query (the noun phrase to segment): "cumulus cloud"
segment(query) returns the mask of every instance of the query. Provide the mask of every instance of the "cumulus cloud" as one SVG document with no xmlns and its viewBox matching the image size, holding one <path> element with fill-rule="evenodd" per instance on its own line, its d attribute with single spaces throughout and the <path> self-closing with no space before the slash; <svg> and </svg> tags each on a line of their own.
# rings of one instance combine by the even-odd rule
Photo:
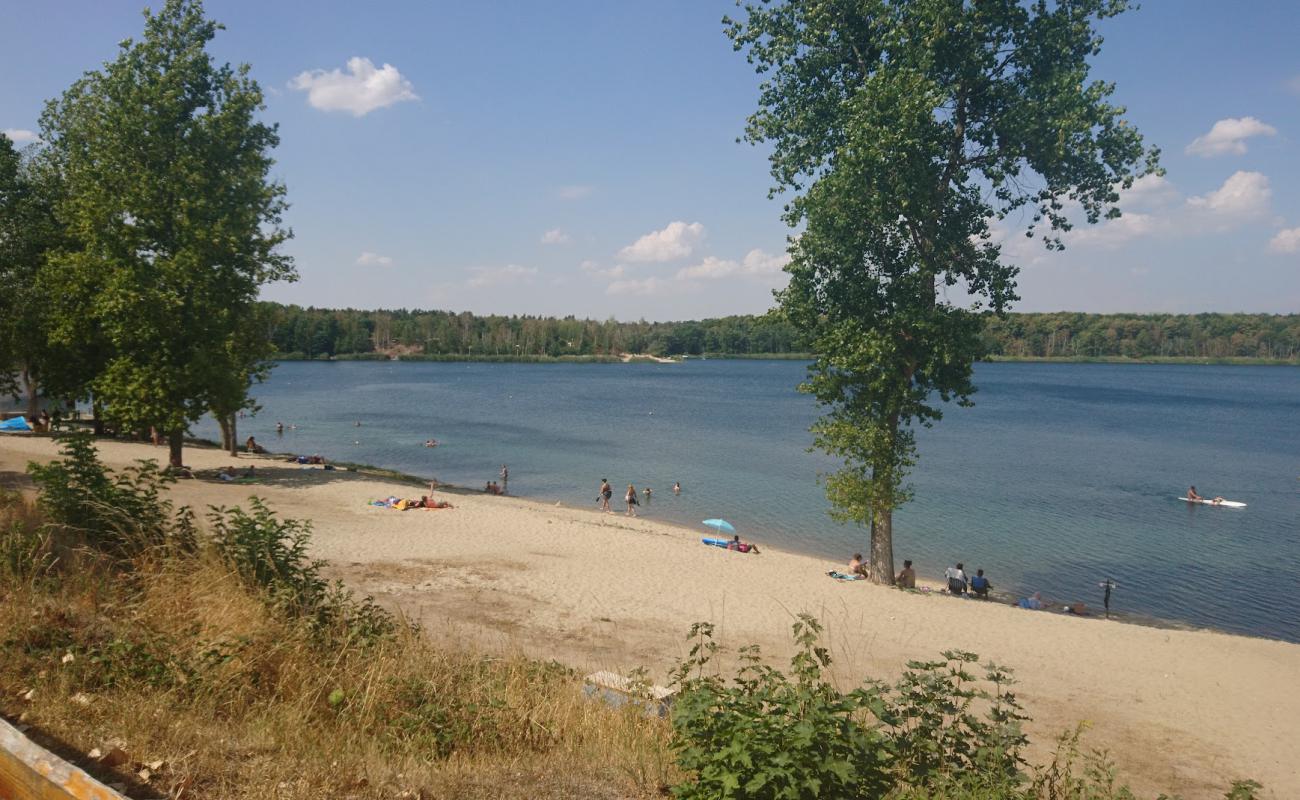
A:
<svg viewBox="0 0 1300 800">
<path fill-rule="evenodd" d="M 636 262 L 659 262 L 672 261 L 690 256 L 697 244 L 701 241 L 705 234 L 705 227 L 699 222 L 688 223 L 681 221 L 673 221 L 663 229 L 649 233 L 641 237 L 635 242 L 619 251 L 619 257 Z"/>
<path fill-rule="evenodd" d="M 529 283 L 539 273 L 537 268 L 511 264 L 500 268 L 477 268 L 473 269 L 474 275 L 467 282 L 467 287 L 478 288 L 492 286 L 515 282 Z"/>
<path fill-rule="evenodd" d="M 1230 154 L 1240 155 L 1247 152 L 1246 139 L 1259 136 L 1275 136 L 1278 130 L 1253 117 L 1248 116 L 1240 118 L 1227 118 L 1215 122 L 1210 131 L 1194 140 L 1185 149 L 1186 154 L 1208 157 Z"/>
<path fill-rule="evenodd" d="M 677 280 L 706 280 L 719 279 L 737 275 L 754 276 L 762 276 L 780 273 L 789 260 L 789 256 L 783 253 L 774 255 L 766 253 L 760 249 L 753 249 L 747 253 L 741 261 L 725 260 L 711 256 L 707 257 L 699 264 L 679 270 L 676 274 Z"/>
<path fill-rule="evenodd" d="M 1153 215 L 1136 212 L 1127 212 L 1117 219 L 1094 225 L 1076 227 L 1064 237 L 1067 245 L 1092 245 L 1104 247 L 1115 247 L 1155 232 L 1157 228 L 1157 220 Z"/>
<path fill-rule="evenodd" d="M 355 263 L 361 266 L 388 266 L 393 263 L 393 259 L 387 256 L 368 251 L 365 251 L 360 254 Z"/>
<path fill-rule="evenodd" d="M 1269 242 L 1269 250 L 1276 253 L 1300 253 L 1300 227 L 1280 230 Z"/>
<path fill-rule="evenodd" d="M 583 260 L 579 266 L 582 271 L 593 276 L 610 279 L 618 279 L 624 277 L 626 273 L 626 267 L 623 265 L 617 265 L 607 268 L 602 267 L 598 262 L 591 260 Z"/>
<path fill-rule="evenodd" d="M 39 138 L 36 133 L 30 130 L 15 128 L 7 128 L 2 131 L 10 140 L 17 144 L 27 142 L 35 141 Z"/>
<path fill-rule="evenodd" d="M 540 241 L 544 244 L 549 244 L 556 245 L 570 243 L 571 237 L 559 228 L 546 231 L 541 237 Z"/>
<path fill-rule="evenodd" d="M 1201 196 L 1191 197 L 1187 202 L 1191 208 L 1210 212 L 1223 217 L 1242 219 L 1262 216 L 1268 212 L 1271 199 L 1271 189 L 1268 177 L 1258 172 L 1238 171 L 1229 177 L 1220 188 Z"/>
<path fill-rule="evenodd" d="M 411 83 L 393 65 L 385 63 L 378 70 L 369 58 L 353 57 L 348 60 L 346 73 L 341 69 L 303 71 L 288 83 L 290 88 L 307 92 L 308 103 L 314 108 L 324 111 L 346 111 L 358 117 L 400 102 L 418 100 Z"/>
<path fill-rule="evenodd" d="M 586 185 L 569 185 L 560 187 L 556 193 L 560 199 L 569 200 L 575 200 L 584 198 L 592 194 L 594 187 Z"/>
<path fill-rule="evenodd" d="M 643 279 L 633 279 L 613 281 L 606 289 L 606 294 L 613 295 L 650 295 L 658 293 L 667 286 L 662 279 L 654 277 Z"/>
</svg>

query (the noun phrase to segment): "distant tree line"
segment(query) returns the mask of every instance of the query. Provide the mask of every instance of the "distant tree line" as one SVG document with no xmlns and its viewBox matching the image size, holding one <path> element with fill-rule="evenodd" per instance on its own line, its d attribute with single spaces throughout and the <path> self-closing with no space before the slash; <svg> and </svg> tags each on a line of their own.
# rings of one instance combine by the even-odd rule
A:
<svg viewBox="0 0 1300 800">
<path fill-rule="evenodd" d="M 324 309 L 266 303 L 261 316 L 270 324 L 269 335 L 281 357 L 300 358 L 376 355 L 500 358 L 598 356 L 640 353 L 662 356 L 806 354 L 813 350 L 809 340 L 790 323 L 776 316 L 735 316 L 683 322 L 626 322 L 528 316 L 480 316 L 465 312 L 413 310 L 373 311 L 346 309 Z M 1300 361 L 1300 315 L 1232 314 L 1093 314 L 1061 312 L 1057 313 L 1013 313 L 1002 319 L 989 315 L 984 322 L 983 341 L 989 355 L 1016 358 L 1249 358 Z"/>
</svg>

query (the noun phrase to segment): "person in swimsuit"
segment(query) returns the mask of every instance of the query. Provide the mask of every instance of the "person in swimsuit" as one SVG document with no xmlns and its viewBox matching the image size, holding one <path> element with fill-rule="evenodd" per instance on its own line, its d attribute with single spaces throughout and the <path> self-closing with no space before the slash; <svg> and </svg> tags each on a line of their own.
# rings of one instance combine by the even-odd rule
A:
<svg viewBox="0 0 1300 800">
<path fill-rule="evenodd" d="M 601 509 L 607 513 L 612 513 L 610 506 L 610 500 L 612 496 L 612 488 L 607 479 L 603 478 L 598 493 L 598 500 L 601 504 Z"/>
<path fill-rule="evenodd" d="M 681 487 L 680 482 L 675 482 L 672 490 L 675 495 L 680 495 L 681 491 Z"/>
<path fill-rule="evenodd" d="M 634 485 L 629 484 L 625 496 L 625 500 L 627 504 L 627 516 L 637 517 L 635 506 L 639 504 L 638 496 Z"/>
<path fill-rule="evenodd" d="M 1196 501 L 1205 499 L 1197 493 L 1195 486 L 1191 486 L 1187 493 L 1187 500 L 1192 501 Z"/>
<path fill-rule="evenodd" d="M 863 561 L 863 557 L 861 553 L 855 553 L 847 565 L 847 572 L 851 575 L 860 575 L 865 578 L 869 578 L 869 568 Z"/>
<path fill-rule="evenodd" d="M 896 583 L 899 588 L 914 589 L 916 577 L 911 560 L 905 560 L 902 569 L 896 578 Z"/>
</svg>

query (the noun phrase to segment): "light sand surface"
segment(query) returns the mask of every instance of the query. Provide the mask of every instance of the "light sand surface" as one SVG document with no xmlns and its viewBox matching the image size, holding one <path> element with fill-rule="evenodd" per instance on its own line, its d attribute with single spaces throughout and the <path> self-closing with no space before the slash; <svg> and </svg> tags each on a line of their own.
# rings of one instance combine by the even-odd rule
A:
<svg viewBox="0 0 1300 800">
<path fill-rule="evenodd" d="M 693 621 L 713 621 L 726 652 L 752 642 L 783 661 L 790 654 L 789 630 L 795 614 L 806 610 L 824 622 L 840 682 L 894 677 L 908 659 L 930 659 L 947 649 L 968 650 L 1016 670 L 1021 698 L 1034 718 L 1028 730 L 1041 745 L 1079 722 L 1090 724 L 1086 745 L 1110 750 L 1127 782 L 1146 792 L 1177 792 L 1187 799 L 1221 797 L 1230 779 L 1251 777 L 1266 784 L 1265 798 L 1300 798 L 1300 645 L 1203 631 L 1169 630 L 1023 610 L 1001 605 L 830 580 L 824 573 L 844 565 L 764 548 L 762 554 L 741 554 L 699 544 L 701 533 L 656 522 L 652 503 L 640 519 L 471 492 L 439 492 L 455 509 L 398 511 L 368 506 L 370 498 L 423 494 L 417 486 L 241 456 L 238 464 L 256 463 L 264 483 L 247 487 L 206 480 L 183 481 L 172 491 L 176 501 L 197 507 L 238 504 L 256 493 L 284 515 L 313 521 L 314 552 L 355 588 L 423 623 L 433 634 L 562 661 L 583 669 L 626 670 L 643 664 L 661 677 L 685 651 L 683 635 Z M 18 483 L 26 461 L 50 459 L 56 450 L 48 438 L 0 436 L 0 485 Z M 163 448 L 101 442 L 102 458 L 115 466 L 146 456 L 165 460 Z M 200 470 L 235 463 L 229 455 L 189 448 L 185 462 Z"/>
</svg>

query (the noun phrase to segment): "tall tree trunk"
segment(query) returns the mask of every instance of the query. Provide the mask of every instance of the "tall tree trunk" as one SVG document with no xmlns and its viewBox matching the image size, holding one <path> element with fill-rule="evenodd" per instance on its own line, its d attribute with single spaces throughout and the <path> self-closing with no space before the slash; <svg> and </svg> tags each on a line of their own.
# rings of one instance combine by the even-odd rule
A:
<svg viewBox="0 0 1300 800">
<path fill-rule="evenodd" d="M 35 420 L 39 413 L 39 404 L 38 400 L 39 384 L 38 379 L 34 376 L 30 366 L 25 364 L 22 373 L 22 377 L 27 398 L 27 418 L 30 420 Z"/>
<path fill-rule="evenodd" d="M 173 468 L 179 468 L 183 466 L 182 450 L 183 448 L 183 429 L 177 428 L 169 432 L 168 436 L 169 452 L 169 465 Z"/>
<path fill-rule="evenodd" d="M 220 426 L 221 434 L 221 447 L 227 451 L 231 451 L 233 439 L 233 434 L 231 430 L 231 420 L 227 416 L 218 414 L 217 419 Z"/>
<path fill-rule="evenodd" d="M 871 574 L 874 582 L 891 586 L 895 584 L 895 576 L 892 543 L 892 508 L 873 513 L 871 525 Z"/>
<path fill-rule="evenodd" d="M 104 425 L 101 414 L 102 409 L 97 400 L 92 400 L 91 409 L 92 407 L 92 428 L 94 436 L 104 436 Z"/>
<path fill-rule="evenodd" d="M 228 417 L 229 441 L 227 445 L 227 451 L 233 457 L 238 455 L 237 417 L 237 413 L 231 413 Z"/>
</svg>

